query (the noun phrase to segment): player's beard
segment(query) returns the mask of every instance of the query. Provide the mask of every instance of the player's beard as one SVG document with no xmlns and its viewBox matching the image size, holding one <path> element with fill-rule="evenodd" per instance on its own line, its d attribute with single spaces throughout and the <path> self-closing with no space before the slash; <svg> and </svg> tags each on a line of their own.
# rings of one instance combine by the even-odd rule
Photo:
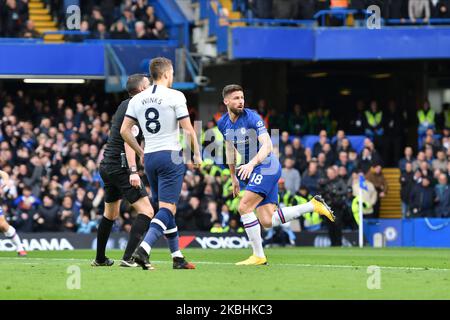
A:
<svg viewBox="0 0 450 320">
<path fill-rule="evenodd" d="M 238 115 L 242 114 L 242 113 L 244 109 L 245 108 L 241 108 L 229 107 L 229 109 L 233 114 Z"/>
</svg>

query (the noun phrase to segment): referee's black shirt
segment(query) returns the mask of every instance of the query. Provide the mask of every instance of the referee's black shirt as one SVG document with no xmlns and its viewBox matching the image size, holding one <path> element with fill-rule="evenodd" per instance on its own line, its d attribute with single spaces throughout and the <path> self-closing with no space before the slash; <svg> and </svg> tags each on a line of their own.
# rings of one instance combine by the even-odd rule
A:
<svg viewBox="0 0 450 320">
<path fill-rule="evenodd" d="M 129 98 L 123 101 L 122 101 L 114 115 L 112 119 L 112 124 L 110 130 L 110 132 L 104 152 L 104 158 L 102 161 L 103 163 L 108 164 L 121 165 L 121 154 L 125 152 L 124 141 L 120 133 L 121 128 L 129 102 L 131 98 Z M 140 140 L 138 136 L 138 141 Z"/>
</svg>

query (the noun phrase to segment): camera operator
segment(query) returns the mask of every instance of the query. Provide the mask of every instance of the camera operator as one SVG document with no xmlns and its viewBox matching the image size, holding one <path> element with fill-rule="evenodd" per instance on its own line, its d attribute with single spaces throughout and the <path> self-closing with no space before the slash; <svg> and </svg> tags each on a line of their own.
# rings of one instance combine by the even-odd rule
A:
<svg viewBox="0 0 450 320">
<path fill-rule="evenodd" d="M 328 225 L 329 235 L 331 242 L 332 246 L 342 246 L 342 224 L 344 212 L 346 209 L 346 201 L 347 187 L 344 181 L 338 176 L 337 171 L 335 167 L 329 167 L 326 172 L 328 177 L 320 180 L 319 183 L 320 189 L 324 199 L 333 208 L 336 218 L 336 222 L 332 223 L 325 219 L 324 222 Z"/>
</svg>

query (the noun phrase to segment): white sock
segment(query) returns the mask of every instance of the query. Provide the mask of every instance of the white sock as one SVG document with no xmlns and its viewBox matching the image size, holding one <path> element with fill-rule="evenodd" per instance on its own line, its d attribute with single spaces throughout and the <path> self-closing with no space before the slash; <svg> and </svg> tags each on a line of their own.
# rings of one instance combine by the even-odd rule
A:
<svg viewBox="0 0 450 320">
<path fill-rule="evenodd" d="M 275 227 L 290 221 L 297 218 L 306 213 L 312 212 L 314 211 L 314 207 L 312 203 L 308 202 L 303 204 L 295 206 L 280 208 L 276 211 L 274 213 L 272 217 L 272 226 Z"/>
<path fill-rule="evenodd" d="M 149 244 L 147 242 L 143 241 L 142 241 L 140 245 L 140 247 L 141 247 L 145 250 L 148 255 L 150 254 L 151 248 Z"/>
<path fill-rule="evenodd" d="M 177 251 L 176 251 L 172 253 L 171 252 L 171 257 L 173 258 L 177 257 L 179 258 L 183 258 L 183 256 L 180 250 L 179 250 Z"/>
<path fill-rule="evenodd" d="M 255 214 L 253 212 L 246 214 L 242 215 L 241 218 L 245 228 L 245 230 L 253 248 L 253 254 L 258 257 L 263 258 L 265 257 L 264 250 L 263 251 L 261 232 L 261 227 L 257 218 Z"/>
<path fill-rule="evenodd" d="M 8 229 L 4 234 L 6 237 L 11 239 L 15 245 L 17 251 L 23 251 L 24 249 L 21 243 L 21 242 L 20 238 L 16 232 L 15 228 L 11 226 L 10 225 Z"/>
</svg>

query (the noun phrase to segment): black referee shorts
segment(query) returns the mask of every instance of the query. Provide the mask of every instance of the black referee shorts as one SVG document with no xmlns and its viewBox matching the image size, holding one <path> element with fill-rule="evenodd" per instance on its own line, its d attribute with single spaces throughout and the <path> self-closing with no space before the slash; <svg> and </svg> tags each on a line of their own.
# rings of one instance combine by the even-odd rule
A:
<svg viewBox="0 0 450 320">
<path fill-rule="evenodd" d="M 135 188 L 130 184 L 129 179 L 129 173 L 127 169 L 121 167 L 120 164 L 116 165 L 101 163 L 99 168 L 99 172 L 102 179 L 104 183 L 105 197 L 105 202 L 110 203 L 115 202 L 123 198 L 125 198 L 131 205 L 137 201 L 141 198 L 149 196 L 141 180 L 141 186 L 139 189 Z"/>
</svg>

